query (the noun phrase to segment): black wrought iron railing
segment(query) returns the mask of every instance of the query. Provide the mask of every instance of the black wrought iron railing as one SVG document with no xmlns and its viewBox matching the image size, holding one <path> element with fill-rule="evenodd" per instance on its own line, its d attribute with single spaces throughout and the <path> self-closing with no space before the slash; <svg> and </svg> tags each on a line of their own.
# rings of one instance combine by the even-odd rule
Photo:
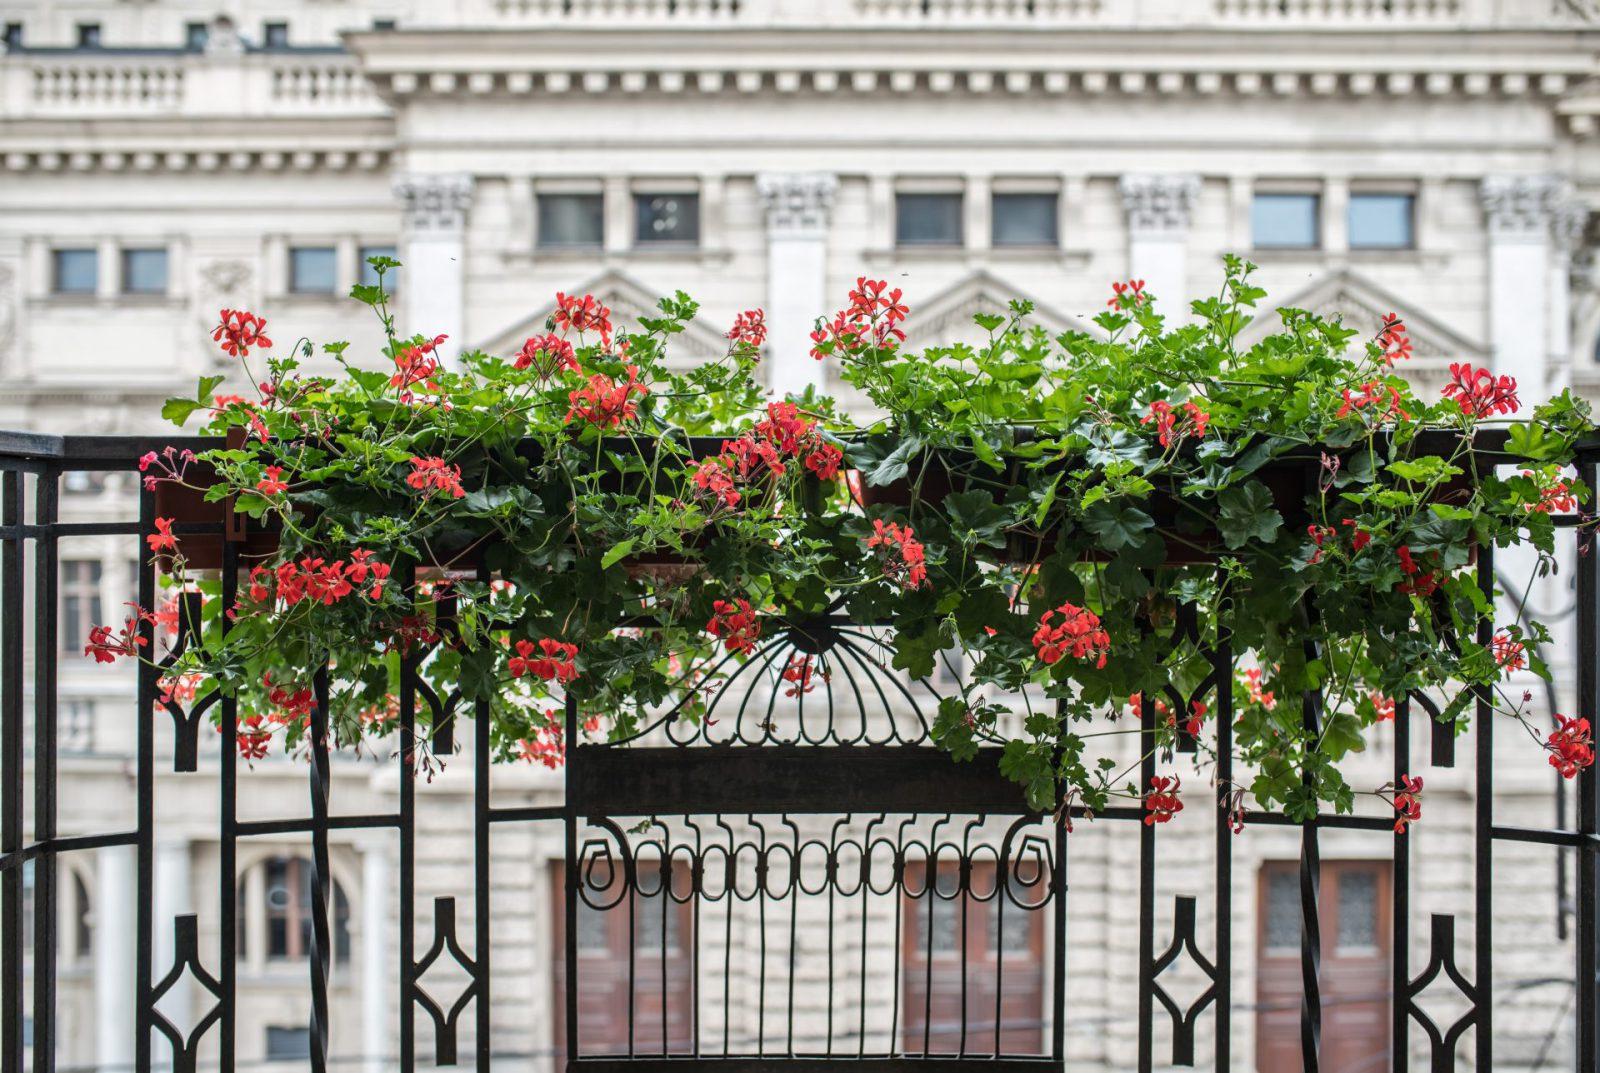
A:
<svg viewBox="0 0 1600 1073">
<path fill-rule="evenodd" d="M 1067 818 L 1031 815 L 989 751 L 961 765 L 931 747 L 924 710 L 938 683 L 910 683 L 884 669 L 873 627 L 837 616 L 777 627 L 750 661 L 718 670 L 706 717 L 691 724 L 668 712 L 630 741 L 569 748 L 560 803 L 497 805 L 485 715 L 422 680 L 420 651 L 402 662 L 393 811 L 336 812 L 326 731 L 327 673 L 317 677 L 305 809 L 286 819 L 242 818 L 238 706 L 228 698 L 158 704 L 159 668 L 142 666 L 128 713 L 135 728 L 128 821 L 106 830 L 62 830 L 58 726 L 61 543 L 84 538 L 116 539 L 137 559 L 155 518 L 153 494 L 139 490 L 136 518 L 62 521 L 62 479 L 81 471 L 134 471 L 139 455 L 173 441 L 6 433 L 0 439 L 0 1073 L 59 1070 L 60 863 L 73 852 L 122 846 L 135 852 L 133 1030 L 124 1059 L 99 1068 L 241 1069 L 240 850 L 254 840 L 297 836 L 310 841 L 307 1067 L 332 1068 L 330 983 L 338 948 L 329 836 L 356 831 L 391 833 L 397 846 L 398 927 L 389 980 L 396 1020 L 392 1054 L 366 1056 L 376 1069 L 462 1064 L 520 1070 L 495 1053 L 496 936 L 505 919 L 491 899 L 495 834 L 523 826 L 560 829 L 562 898 L 521 911 L 554 925 L 557 993 L 543 1068 L 649 1071 L 702 1063 L 730 1071 L 834 1065 L 884 1071 L 924 1063 L 978 1069 L 1066 1069 L 1074 1007 L 1068 998 L 1073 959 Z M 1277 813 L 1249 812 L 1247 826 L 1298 828 L 1298 1069 L 1346 1068 L 1325 1016 L 1323 839 L 1347 831 L 1393 862 L 1384 918 L 1386 1024 L 1369 1027 L 1377 1068 L 1496 1069 L 1495 956 L 1519 938 L 1497 933 L 1494 851 L 1510 843 L 1550 850 L 1550 876 L 1575 877 L 1555 948 L 1570 959 L 1570 985 L 1571 1069 L 1599 1069 L 1600 803 L 1592 767 L 1576 779 L 1570 819 L 1542 828 L 1504 824 L 1496 816 L 1495 726 L 1485 697 L 1471 732 L 1470 925 L 1435 914 L 1421 942 L 1413 836 L 1395 833 L 1390 815 L 1325 815 L 1300 825 Z M 1229 755 L 1237 658 L 1225 635 L 1203 653 L 1210 672 L 1178 706 L 1207 699 L 1221 737 L 1209 827 L 1209 885 L 1171 901 L 1171 931 L 1159 927 L 1159 866 L 1174 834 L 1147 823 L 1141 807 L 1113 807 L 1093 819 L 1137 844 L 1137 873 L 1125 879 L 1126 910 L 1138 919 L 1134 1048 L 1107 1069 L 1207 1064 L 1218 1071 L 1270 1067 L 1259 1030 L 1252 1055 L 1239 1045 L 1239 1011 L 1273 1005 L 1240 993 L 1234 785 Z M 157 763 L 194 773 L 201 725 L 219 732 L 214 827 L 219 887 L 205 939 L 194 915 L 156 920 Z M 414 753 L 421 732 L 438 753 L 471 755 L 470 864 L 433 903 L 431 935 L 417 927 L 419 817 L 429 806 Z M 1600 717 L 1600 552 L 1571 548 L 1576 577 L 1575 690 L 1578 715 Z M 1457 765 L 1457 740 L 1421 695 L 1398 700 L 1392 743 L 1392 776 Z M 796 650 L 817 658 L 822 687 L 790 698 L 776 673 Z M 222 606 L 234 603 L 239 550 L 220 526 Z M 170 1017 L 164 1003 L 182 979 L 199 1001 L 187 1024 Z M 1446 981 L 1455 987 L 1456 1016 L 1446 1020 L 1421 995 Z M 1476 571 L 1487 598 L 1496 599 L 1496 550 L 1480 548 Z M 137 599 L 151 607 L 158 587 L 153 564 L 141 562 Z M 1202 645 L 1191 614 L 1181 617 L 1171 644 Z M 1300 717 L 1314 730 L 1323 718 L 1320 696 L 1303 696 Z M 453 993 L 441 994 L 431 969 L 453 964 Z M 1600 456 L 1584 457 L 1580 476 L 1594 488 Z M 168 960 L 158 961 L 157 931 L 172 935 Z M 569 704 L 565 741 L 582 738 Z M 1143 728 L 1155 732 L 1155 706 L 1144 705 Z M 1154 755 L 1143 759 L 1142 782 L 1157 772 Z M 1561 519 L 1570 540 L 1580 518 Z"/>
</svg>

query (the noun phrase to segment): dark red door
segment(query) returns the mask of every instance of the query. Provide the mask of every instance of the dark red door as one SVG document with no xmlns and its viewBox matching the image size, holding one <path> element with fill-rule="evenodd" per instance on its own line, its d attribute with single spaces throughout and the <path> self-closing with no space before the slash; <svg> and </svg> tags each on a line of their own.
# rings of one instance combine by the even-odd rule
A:
<svg viewBox="0 0 1600 1073">
<path fill-rule="evenodd" d="M 682 1053 L 692 1050 L 694 1025 L 693 962 L 694 942 L 690 904 L 658 894 L 648 897 L 635 895 L 606 910 L 595 909 L 580 899 L 578 911 L 578 1034 L 580 1055 L 630 1054 L 642 1054 Z M 565 1053 L 566 1035 L 564 869 L 557 863 L 553 877 L 555 1034 L 557 1053 Z M 601 895 L 592 899 L 603 904 L 612 898 Z M 678 885 L 681 892 L 686 887 L 686 874 Z"/>
<path fill-rule="evenodd" d="M 1000 892 L 992 897 L 996 872 L 991 862 L 974 862 L 968 891 L 960 893 L 957 869 L 940 867 L 937 889 L 904 898 L 902 918 L 903 1046 L 907 1053 L 1037 1054 L 1043 1047 L 1044 917 L 1049 908 L 1022 909 Z M 923 885 L 921 878 L 907 880 L 913 891 Z M 999 1048 L 996 1052 L 996 1021 L 999 1025 Z"/>
<path fill-rule="evenodd" d="M 1390 861 L 1323 861 L 1318 916 L 1321 931 L 1322 1069 L 1326 1073 L 1385 1073 L 1389 1070 L 1390 1008 Z M 1260 874 L 1257 961 L 1257 1068 L 1260 1073 L 1300 1073 L 1300 1003 L 1301 999 L 1299 862 L 1282 861 L 1265 863 Z"/>
</svg>

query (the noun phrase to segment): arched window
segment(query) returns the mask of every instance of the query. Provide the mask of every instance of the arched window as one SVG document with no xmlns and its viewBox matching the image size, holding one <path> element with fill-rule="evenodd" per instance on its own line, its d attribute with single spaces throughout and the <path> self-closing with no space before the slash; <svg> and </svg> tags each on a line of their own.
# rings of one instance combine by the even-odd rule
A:
<svg viewBox="0 0 1600 1073">
<path fill-rule="evenodd" d="M 239 886 L 238 957 L 252 963 L 300 960 L 310 956 L 313 938 L 313 868 L 310 859 L 298 856 L 273 856 L 251 867 L 243 876 Z M 348 963 L 351 951 L 349 902 L 341 885 L 333 879 L 329 909 L 334 960 Z"/>
</svg>

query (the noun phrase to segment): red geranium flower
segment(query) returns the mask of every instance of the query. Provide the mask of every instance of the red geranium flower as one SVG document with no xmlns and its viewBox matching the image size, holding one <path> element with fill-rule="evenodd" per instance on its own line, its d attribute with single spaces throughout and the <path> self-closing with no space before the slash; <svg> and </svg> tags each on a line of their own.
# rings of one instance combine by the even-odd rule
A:
<svg viewBox="0 0 1600 1073">
<path fill-rule="evenodd" d="M 166 551 L 176 551 L 178 546 L 177 539 L 172 531 L 173 519 L 169 518 L 157 517 L 154 521 L 155 532 L 146 536 L 147 544 L 153 552 Z"/>
<path fill-rule="evenodd" d="M 1145 811 L 1144 822 L 1147 826 L 1169 822 L 1184 807 L 1179 795 L 1181 787 L 1181 778 L 1175 775 L 1170 777 L 1162 776 L 1151 776 L 1149 789 L 1144 799 Z"/>
<path fill-rule="evenodd" d="M 1509 376 L 1495 376 L 1487 369 L 1475 368 L 1469 363 L 1451 363 L 1450 368 L 1452 380 L 1442 391 L 1443 397 L 1455 399 L 1464 415 L 1474 419 L 1481 419 L 1495 413 L 1512 414 L 1520 408 L 1516 380 Z"/>
<path fill-rule="evenodd" d="M 1348 387 L 1342 391 L 1343 402 L 1335 416 L 1341 420 L 1354 413 L 1370 408 L 1380 422 L 1397 416 L 1405 420 L 1411 420 L 1411 416 L 1401 405 L 1401 394 L 1396 388 L 1375 379 L 1360 386 L 1360 395 L 1355 395 Z"/>
<path fill-rule="evenodd" d="M 726 336 L 736 346 L 745 346 L 755 349 L 761 348 L 769 333 L 764 321 L 764 311 L 760 309 L 746 310 L 738 315 Z"/>
<path fill-rule="evenodd" d="M 748 654 L 754 649 L 762 631 L 761 622 L 747 599 L 738 598 L 733 601 L 718 600 L 713 603 L 713 614 L 706 627 L 710 634 L 723 640 L 725 648 L 729 653 Z"/>
<path fill-rule="evenodd" d="M 1107 302 L 1108 307 L 1116 309 L 1127 309 L 1144 303 L 1148 297 L 1144 292 L 1145 281 L 1141 279 L 1112 283 L 1113 295 Z"/>
<path fill-rule="evenodd" d="M 460 483 L 461 471 L 459 466 L 447 464 L 441 457 L 413 457 L 409 460 L 414 470 L 406 477 L 406 483 L 414 489 L 424 493 L 424 498 L 431 497 L 436 491 L 443 491 L 458 499 L 466 495 Z"/>
<path fill-rule="evenodd" d="M 917 540 L 911 527 L 890 523 L 886 524 L 880 519 L 874 519 L 874 533 L 865 540 L 867 549 L 878 549 L 883 575 L 907 590 L 919 589 L 927 580 L 925 549 L 921 542 Z"/>
<path fill-rule="evenodd" d="M 1512 638 L 1508 633 L 1501 632 L 1492 637 L 1491 648 L 1498 669 L 1512 672 L 1521 670 L 1527 667 L 1526 651 L 1523 643 Z"/>
<path fill-rule="evenodd" d="M 603 346 L 609 348 L 613 329 L 610 319 L 611 310 L 591 295 L 577 297 L 558 292 L 556 296 L 556 308 L 552 317 L 555 326 L 564 330 L 574 330 L 581 333 L 593 330 L 598 332 Z"/>
<path fill-rule="evenodd" d="M 1557 714 L 1558 727 L 1548 735 L 1546 746 L 1550 753 L 1549 762 L 1565 778 L 1572 779 L 1583 769 L 1590 767 L 1594 761 L 1593 740 L 1590 722 L 1583 718 L 1571 718 Z"/>
<path fill-rule="evenodd" d="M 135 607 L 135 614 L 129 617 L 119 633 L 114 634 L 110 626 L 96 625 L 90 629 L 84 655 L 93 656 L 97 663 L 112 663 L 120 656 L 136 656 L 139 648 L 149 645 L 148 639 L 140 634 L 139 627 L 141 620 L 149 620 L 149 616 L 135 605 L 129 605 Z"/>
<path fill-rule="evenodd" d="M 1039 659 L 1046 664 L 1054 664 L 1067 655 L 1084 662 L 1094 660 L 1097 669 L 1106 667 L 1110 644 L 1109 634 L 1101 627 L 1101 619 L 1091 611 L 1067 602 L 1054 609 L 1044 612 L 1032 640 Z M 1052 620 L 1058 616 L 1061 622 L 1052 624 Z"/>
<path fill-rule="evenodd" d="M 1383 352 L 1382 356 L 1387 365 L 1392 367 L 1397 360 L 1409 359 L 1412 355 L 1412 343 L 1406 333 L 1406 328 L 1397 314 L 1391 312 L 1383 315 L 1382 322 L 1376 341 Z"/>
<path fill-rule="evenodd" d="M 1423 787 L 1423 778 L 1402 774 L 1392 802 L 1397 814 L 1393 830 L 1398 833 L 1404 833 L 1407 829 L 1408 825 L 1420 819 L 1422 807 L 1420 798 Z"/>
<path fill-rule="evenodd" d="M 548 379 L 560 371 L 580 371 L 572 344 L 554 333 L 547 334 L 526 339 L 513 364 L 518 371 L 534 367 L 541 379 Z"/>
<path fill-rule="evenodd" d="M 282 480 L 283 468 L 278 466 L 267 466 L 263 468 L 264 476 L 258 481 L 256 489 L 264 495 L 272 496 L 285 492 L 289 486 Z"/>
<path fill-rule="evenodd" d="M 1156 400 L 1150 404 L 1149 411 L 1141 420 L 1141 425 L 1156 424 L 1159 443 L 1164 447 L 1169 447 L 1174 439 L 1181 441 L 1186 435 L 1193 435 L 1196 439 L 1204 437 L 1209 421 L 1209 414 L 1192 401 L 1182 403 L 1180 407 L 1174 408 L 1171 403 L 1164 400 Z"/>
<path fill-rule="evenodd" d="M 575 660 L 579 650 L 577 645 L 546 637 L 536 643 L 528 640 L 519 640 L 515 646 L 517 654 L 508 660 L 508 669 L 515 679 L 529 674 L 545 681 L 556 681 L 565 686 L 577 677 Z"/>
<path fill-rule="evenodd" d="M 569 423 L 575 419 L 581 419 L 600 428 L 613 429 L 637 417 L 637 407 L 632 397 L 635 393 L 642 397 L 649 393 L 648 387 L 638 381 L 638 368 L 630 364 L 626 369 L 629 379 L 620 383 L 603 374 L 591 375 L 586 386 L 569 394 L 570 407 L 565 419 Z"/>
<path fill-rule="evenodd" d="M 222 351 L 233 357 L 243 358 L 248 356 L 250 346 L 269 350 L 273 345 L 271 340 L 264 335 L 265 319 L 243 310 L 221 309 L 219 325 L 213 330 L 213 340 L 221 344 Z"/>
<path fill-rule="evenodd" d="M 1569 513 L 1577 510 L 1578 502 L 1566 481 L 1556 481 L 1550 485 L 1539 489 L 1540 500 L 1536 503 L 1526 505 L 1526 510 L 1530 513 Z M 1523 471 L 1522 476 L 1536 480 L 1536 475 L 1531 471 Z"/>
</svg>

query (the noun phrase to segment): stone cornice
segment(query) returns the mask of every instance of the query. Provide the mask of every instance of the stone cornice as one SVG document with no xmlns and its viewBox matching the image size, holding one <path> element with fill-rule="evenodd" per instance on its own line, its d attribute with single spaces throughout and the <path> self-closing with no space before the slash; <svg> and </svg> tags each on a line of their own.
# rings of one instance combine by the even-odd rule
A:
<svg viewBox="0 0 1600 1073">
<path fill-rule="evenodd" d="M 0 148 L 0 172 L 117 172 L 177 174 L 192 173 L 286 173 L 325 172 L 372 173 L 386 170 L 392 160 L 391 148 L 304 148 L 289 150 L 251 148 L 224 150 L 187 147 L 174 137 L 172 149 L 110 149 L 104 148 L 62 149 Z"/>
</svg>

